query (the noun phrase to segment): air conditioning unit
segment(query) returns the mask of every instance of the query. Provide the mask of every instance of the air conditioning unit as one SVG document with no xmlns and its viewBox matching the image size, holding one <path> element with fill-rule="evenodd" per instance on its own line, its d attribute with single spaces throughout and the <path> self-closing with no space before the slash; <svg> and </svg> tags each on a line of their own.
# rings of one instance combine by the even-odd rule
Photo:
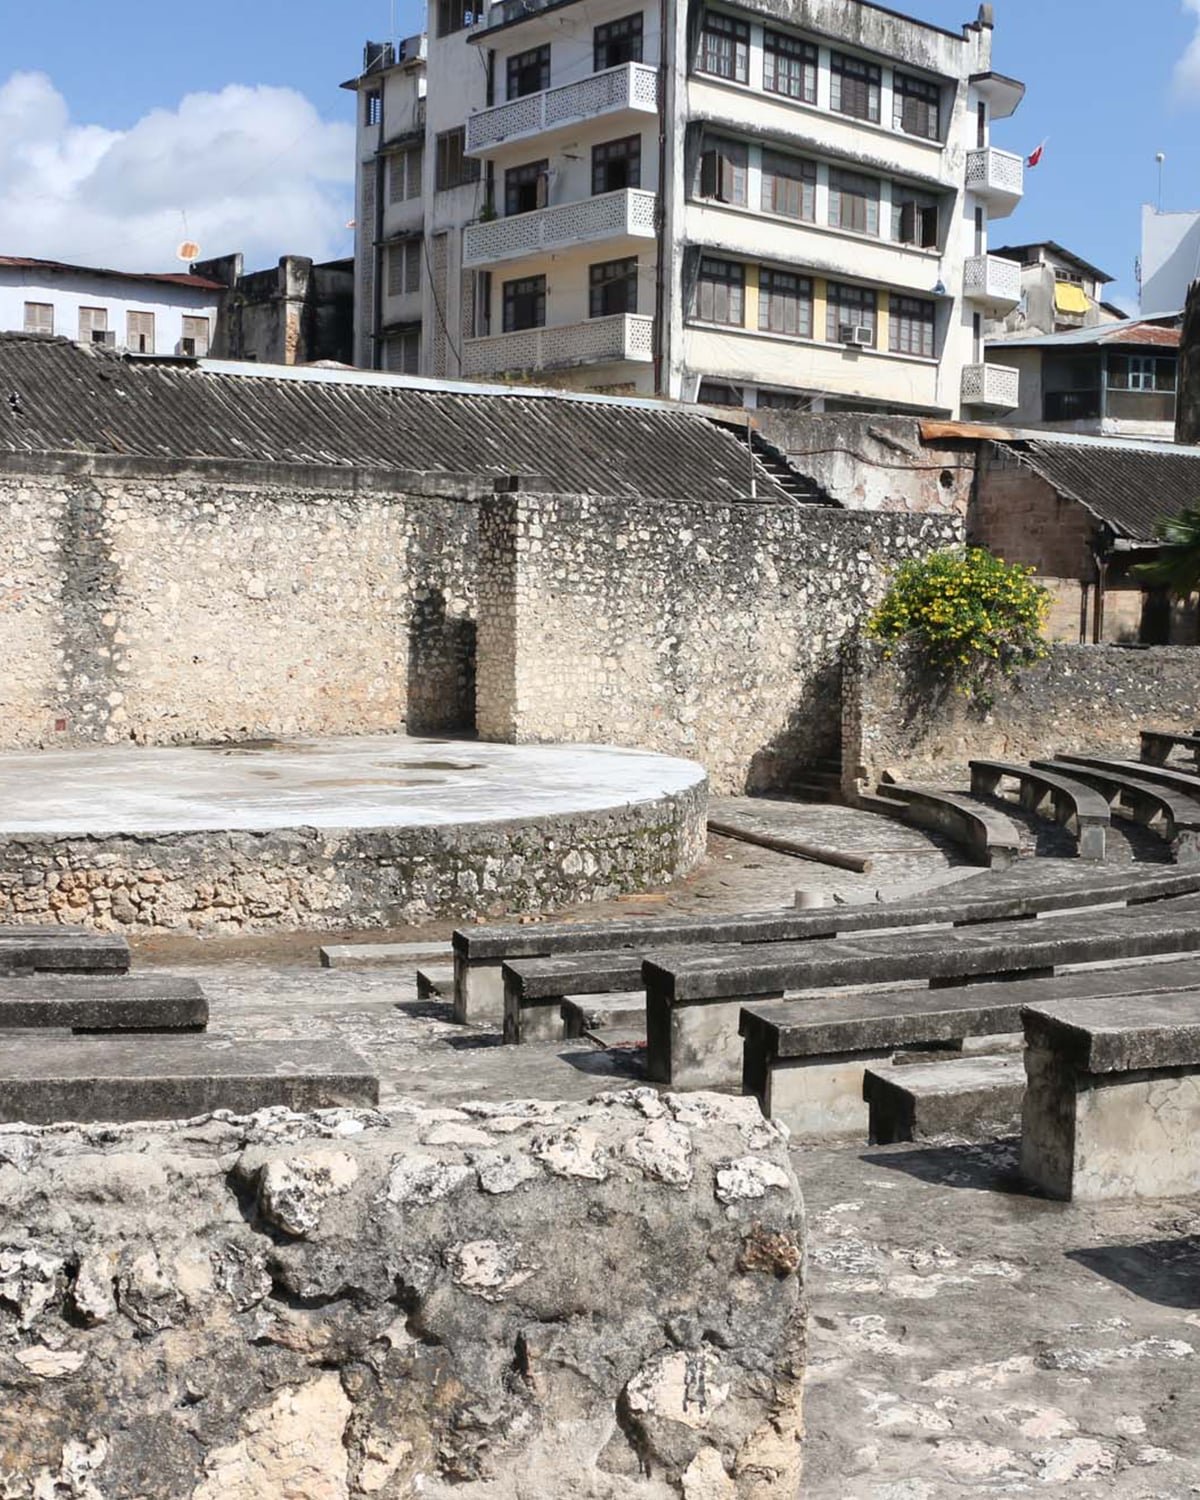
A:
<svg viewBox="0 0 1200 1500">
<path fill-rule="evenodd" d="M 839 340 L 847 344 L 859 347 L 869 347 L 873 341 L 872 331 L 869 327 L 862 325 L 841 325 L 839 329 Z"/>
</svg>

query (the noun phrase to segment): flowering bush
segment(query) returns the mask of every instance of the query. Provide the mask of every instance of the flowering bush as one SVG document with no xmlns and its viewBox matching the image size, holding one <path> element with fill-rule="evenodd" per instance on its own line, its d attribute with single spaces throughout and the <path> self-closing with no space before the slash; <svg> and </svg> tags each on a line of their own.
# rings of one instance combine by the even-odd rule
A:
<svg viewBox="0 0 1200 1500">
<path fill-rule="evenodd" d="M 909 640 L 927 667 L 976 699 L 985 697 L 988 680 L 998 672 L 1006 674 L 1045 655 L 1042 633 L 1050 601 L 1046 590 L 1032 581 L 1032 569 L 1008 564 L 982 548 L 942 552 L 900 565 L 886 595 L 868 621 L 867 634 L 889 646 Z"/>
</svg>

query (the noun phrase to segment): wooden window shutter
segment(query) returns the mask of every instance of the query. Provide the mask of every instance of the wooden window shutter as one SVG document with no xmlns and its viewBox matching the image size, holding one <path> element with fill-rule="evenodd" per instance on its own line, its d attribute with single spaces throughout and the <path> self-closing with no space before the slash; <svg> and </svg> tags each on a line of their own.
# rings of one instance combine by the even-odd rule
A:
<svg viewBox="0 0 1200 1500">
<path fill-rule="evenodd" d="M 718 154 L 715 150 L 705 150 L 701 157 L 700 186 L 700 196 L 707 198 L 714 198 L 718 196 L 719 179 Z"/>
<path fill-rule="evenodd" d="M 735 173 L 735 163 L 727 156 L 720 154 L 718 158 L 719 162 L 719 180 L 717 196 L 720 201 L 728 203 L 735 201 L 736 194 Z"/>
<path fill-rule="evenodd" d="M 901 243 L 910 244 L 915 243 L 917 239 L 917 205 L 911 201 L 902 203 L 900 212 L 898 237 Z"/>
</svg>

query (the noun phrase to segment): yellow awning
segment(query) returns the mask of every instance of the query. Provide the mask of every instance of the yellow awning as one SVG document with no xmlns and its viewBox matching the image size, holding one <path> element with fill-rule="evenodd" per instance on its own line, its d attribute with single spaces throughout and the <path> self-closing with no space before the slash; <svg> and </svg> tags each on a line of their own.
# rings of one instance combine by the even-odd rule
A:
<svg viewBox="0 0 1200 1500">
<path fill-rule="evenodd" d="M 1091 304 L 1081 286 L 1073 283 L 1057 281 L 1055 291 L 1056 310 L 1065 314 L 1086 314 L 1090 309 Z"/>
</svg>

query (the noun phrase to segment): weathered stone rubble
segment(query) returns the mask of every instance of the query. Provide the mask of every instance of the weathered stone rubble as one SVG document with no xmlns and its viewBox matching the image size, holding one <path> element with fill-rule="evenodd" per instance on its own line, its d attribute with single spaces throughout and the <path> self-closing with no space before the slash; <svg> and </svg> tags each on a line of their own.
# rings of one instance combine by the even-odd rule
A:
<svg viewBox="0 0 1200 1500">
<path fill-rule="evenodd" d="M 803 1360 L 803 1210 L 781 1133 L 747 1100 L 634 1089 L 579 1103 L 466 1103 L 460 1108 L 214 1117 L 175 1126 L 3 1128 L 0 1146 L 0 1494 L 7 1500 L 348 1500 L 352 1497 L 427 1497 L 790 1500 L 798 1488 Z"/>
</svg>

